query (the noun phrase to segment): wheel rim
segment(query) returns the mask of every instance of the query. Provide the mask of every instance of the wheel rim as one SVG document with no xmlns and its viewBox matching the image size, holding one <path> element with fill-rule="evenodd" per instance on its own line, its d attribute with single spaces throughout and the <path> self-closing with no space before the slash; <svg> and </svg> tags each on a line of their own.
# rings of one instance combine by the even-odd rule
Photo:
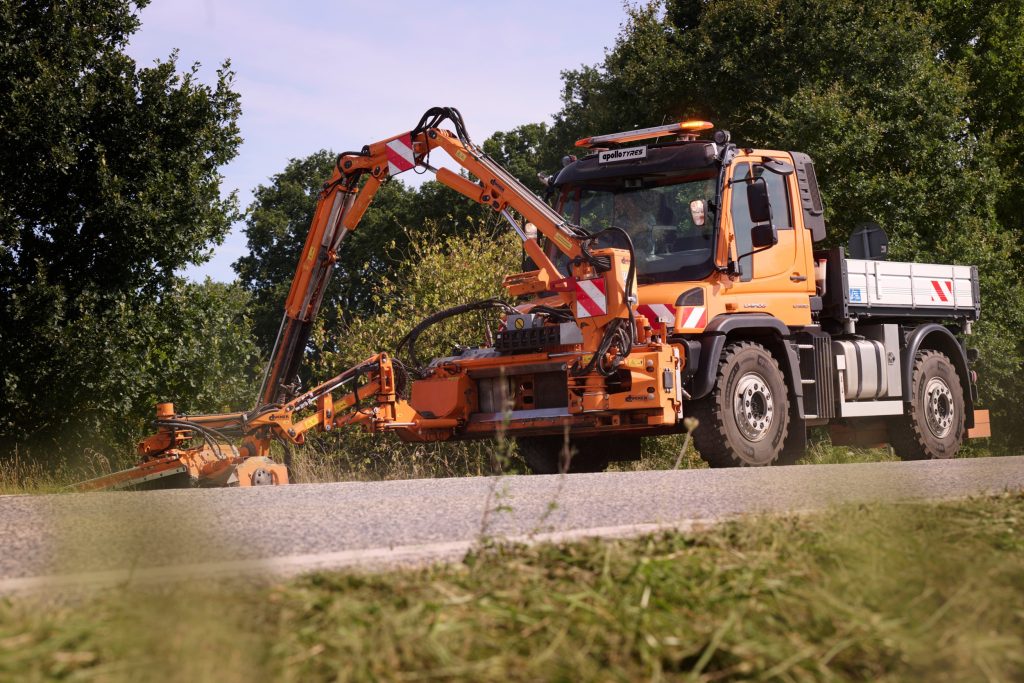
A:
<svg viewBox="0 0 1024 683">
<path fill-rule="evenodd" d="M 934 377 L 928 381 L 925 391 L 925 404 L 926 422 L 929 429 L 936 438 L 945 438 L 952 429 L 955 416 L 953 396 L 948 385 L 942 378 Z"/>
<path fill-rule="evenodd" d="M 774 403 L 771 391 L 763 377 L 759 374 L 751 372 L 742 376 L 737 384 L 734 401 L 734 414 L 738 428 L 746 439 L 752 442 L 759 442 L 766 437 L 772 426 L 774 415 Z"/>
</svg>

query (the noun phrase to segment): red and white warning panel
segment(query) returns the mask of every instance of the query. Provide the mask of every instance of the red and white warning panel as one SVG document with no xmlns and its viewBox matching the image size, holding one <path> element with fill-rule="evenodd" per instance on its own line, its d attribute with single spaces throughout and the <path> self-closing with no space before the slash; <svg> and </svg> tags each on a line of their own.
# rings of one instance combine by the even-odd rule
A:
<svg viewBox="0 0 1024 683">
<path fill-rule="evenodd" d="M 412 169 L 415 165 L 415 158 L 411 138 L 411 134 L 407 133 L 386 143 L 386 151 L 389 170 L 389 174 L 393 176 L 399 173 Z"/>
<path fill-rule="evenodd" d="M 685 306 L 676 308 L 676 331 L 679 332 L 690 330 L 702 330 L 706 326 L 708 321 L 707 308 L 704 306 Z"/>
<path fill-rule="evenodd" d="M 597 278 L 586 280 L 574 280 L 574 286 L 576 298 L 576 317 L 581 318 L 602 316 L 607 314 L 608 307 L 605 282 L 603 278 Z"/>
<path fill-rule="evenodd" d="M 651 324 L 664 323 L 671 327 L 674 326 L 676 315 L 676 307 L 668 304 L 646 304 L 637 306 L 637 312 L 647 318 Z"/>
<path fill-rule="evenodd" d="M 687 306 L 679 307 L 667 304 L 645 304 L 637 307 L 637 312 L 645 317 L 654 325 L 662 323 L 678 331 L 691 330 L 702 330 L 707 324 L 707 308 L 703 306 Z"/>
<path fill-rule="evenodd" d="M 955 299 L 955 295 L 952 280 L 933 280 L 931 282 L 933 289 L 939 301 L 945 303 Z"/>
</svg>

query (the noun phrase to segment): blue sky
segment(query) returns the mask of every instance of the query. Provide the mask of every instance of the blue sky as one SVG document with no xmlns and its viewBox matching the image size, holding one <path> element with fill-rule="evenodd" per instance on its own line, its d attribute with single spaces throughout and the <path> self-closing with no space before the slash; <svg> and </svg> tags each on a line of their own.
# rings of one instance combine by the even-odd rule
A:
<svg viewBox="0 0 1024 683">
<path fill-rule="evenodd" d="M 244 142 L 236 159 L 223 169 L 225 193 L 237 188 L 243 209 L 250 203 L 253 189 L 284 168 L 289 159 L 303 157 L 322 148 L 351 150 L 411 128 L 426 109 L 436 105 L 456 106 L 462 112 L 471 136 L 480 143 L 494 132 L 530 122 L 547 121 L 560 108 L 561 71 L 599 62 L 626 18 L 621 0 L 562 0 L 488 4 L 458 0 L 423 3 L 382 0 L 367 2 L 272 2 L 268 0 L 156 0 L 141 12 L 142 28 L 133 38 L 127 52 L 143 66 L 179 50 L 179 67 L 199 61 L 203 80 L 213 83 L 219 65 L 230 58 L 242 104 L 240 127 Z M 239 224 L 209 262 L 185 272 L 190 278 L 229 281 L 235 277 L 230 264 L 247 251 Z"/>
</svg>

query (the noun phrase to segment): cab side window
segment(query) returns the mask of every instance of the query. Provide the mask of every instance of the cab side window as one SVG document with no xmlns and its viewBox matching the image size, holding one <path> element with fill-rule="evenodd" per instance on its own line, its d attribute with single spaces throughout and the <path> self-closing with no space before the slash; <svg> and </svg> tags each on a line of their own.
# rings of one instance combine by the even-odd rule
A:
<svg viewBox="0 0 1024 683">
<path fill-rule="evenodd" d="M 750 177 L 750 164 L 743 163 L 736 166 L 733 175 L 733 188 L 731 213 L 736 242 L 737 255 L 742 255 L 738 263 L 742 272 L 741 281 L 749 281 L 754 277 L 753 268 L 753 254 L 748 254 L 752 250 L 751 231 L 753 225 L 750 219 L 746 190 L 747 183 L 741 182 Z M 786 183 L 786 177 L 766 170 L 756 163 L 753 167 L 754 178 L 763 179 L 767 186 L 772 212 L 772 223 L 780 230 L 792 230 L 792 215 Z"/>
<path fill-rule="evenodd" d="M 773 223 L 778 230 L 792 229 L 792 220 L 786 181 L 786 176 L 767 171 L 761 165 L 754 165 L 754 174 L 756 178 L 763 178 L 767 185 L 773 218 Z"/>
<path fill-rule="evenodd" d="M 733 173 L 731 215 L 735 238 L 737 255 L 741 257 L 738 264 L 742 272 L 741 281 L 750 281 L 753 276 L 753 256 L 749 253 L 752 249 L 751 232 L 753 225 L 750 219 L 746 190 L 747 182 L 742 182 L 749 177 L 749 164 L 743 163 L 736 166 Z"/>
</svg>

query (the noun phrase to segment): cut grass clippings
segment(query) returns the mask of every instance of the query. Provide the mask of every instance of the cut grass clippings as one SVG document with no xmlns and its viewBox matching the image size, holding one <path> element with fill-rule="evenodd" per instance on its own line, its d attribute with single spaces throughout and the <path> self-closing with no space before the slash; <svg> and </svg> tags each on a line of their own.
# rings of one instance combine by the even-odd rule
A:
<svg viewBox="0 0 1024 683">
<path fill-rule="evenodd" d="M 322 573 L 266 587 L 242 580 L 214 585 L 181 584 L 161 590 L 122 589 L 72 601 L 23 597 L 0 602 L 0 680 L 208 680 L 212 681 L 431 680 L 915 680 L 1024 680 L 1024 493 L 951 503 L 848 506 L 812 516 L 747 518 L 698 533 L 667 533 L 638 539 L 481 550 L 459 564 L 385 573 Z"/>
</svg>

